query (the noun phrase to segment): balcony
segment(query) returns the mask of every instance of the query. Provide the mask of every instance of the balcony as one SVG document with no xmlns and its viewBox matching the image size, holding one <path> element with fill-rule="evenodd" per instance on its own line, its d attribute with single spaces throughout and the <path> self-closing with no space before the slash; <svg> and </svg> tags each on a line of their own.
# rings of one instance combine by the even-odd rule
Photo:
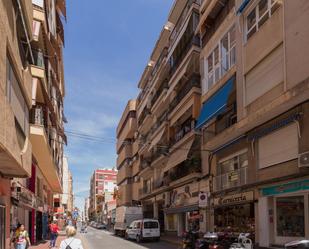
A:
<svg viewBox="0 0 309 249">
<path fill-rule="evenodd" d="M 164 81 L 156 91 L 154 95 L 151 100 L 151 103 L 152 109 L 153 107 L 156 103 L 157 101 L 161 96 L 164 91 L 166 94 L 168 87 L 168 82 L 166 81 Z"/>
<path fill-rule="evenodd" d="M 118 185 L 122 182 L 127 178 L 130 178 L 132 174 L 132 167 L 130 165 L 126 164 L 118 170 L 117 177 L 117 185 Z"/>
<path fill-rule="evenodd" d="M 152 193 L 153 189 L 154 191 L 154 185 L 152 181 L 150 184 L 147 184 L 143 186 L 143 187 L 139 189 L 139 194 L 140 198 L 143 198 Z"/>
<path fill-rule="evenodd" d="M 15 120 L 15 116 L 11 107 L 8 103 L 5 96 L 1 94 L 4 93 L 0 91 L 0 151 L 0 170 L 2 175 L 10 177 L 29 177 L 31 174 L 31 159 L 32 161 L 31 143 L 27 142 L 26 136 L 19 131 L 18 126 Z M 22 145 L 19 141 L 23 141 Z"/>
<path fill-rule="evenodd" d="M 119 195 L 119 199 L 117 200 L 117 204 L 118 206 L 127 205 L 131 205 L 132 201 L 132 184 L 125 184 L 120 186 L 119 187 L 119 191 L 118 189 Z"/>
<path fill-rule="evenodd" d="M 122 165 L 125 160 L 131 159 L 132 155 L 132 146 L 130 142 L 125 142 L 124 145 L 120 151 L 117 158 L 117 167 L 118 169 L 120 165 Z"/>
<path fill-rule="evenodd" d="M 117 139 L 118 139 L 117 144 L 117 150 L 118 152 L 123 145 L 123 142 L 134 137 L 134 132 L 136 131 L 137 125 L 135 113 L 134 111 L 134 114 L 130 115 L 123 124 L 123 125 L 119 131 Z"/>
<path fill-rule="evenodd" d="M 194 129 L 194 125 L 195 121 L 191 119 L 187 119 L 176 131 L 175 134 L 170 140 L 170 145 L 171 147 L 183 139 L 187 134 L 191 133 Z"/>
<path fill-rule="evenodd" d="M 151 73 L 152 78 L 154 78 L 158 72 L 161 66 L 163 61 L 167 56 L 168 52 L 168 48 L 166 46 L 162 51 Z"/>
<path fill-rule="evenodd" d="M 175 43 L 185 24 L 188 17 L 189 11 L 190 11 L 193 4 L 200 5 L 201 0 L 189 0 L 183 10 L 170 36 L 169 41 L 169 46 L 171 47 Z"/>
<path fill-rule="evenodd" d="M 44 117 L 44 112 L 42 108 L 33 108 L 32 113 L 30 131 L 30 140 L 33 148 L 32 152 L 37 161 L 42 173 L 49 184 L 51 188 L 54 193 L 61 193 L 62 189 L 59 177 L 59 170 L 56 159 L 55 153 L 52 149 L 52 145 L 53 141 L 57 138 L 56 129 L 49 129 L 48 124 Z"/>
<path fill-rule="evenodd" d="M 219 175 L 214 177 L 214 191 L 220 191 L 231 188 L 241 186 L 248 183 L 248 167 L 244 167 L 239 169 L 238 169 L 225 174 Z"/>
</svg>

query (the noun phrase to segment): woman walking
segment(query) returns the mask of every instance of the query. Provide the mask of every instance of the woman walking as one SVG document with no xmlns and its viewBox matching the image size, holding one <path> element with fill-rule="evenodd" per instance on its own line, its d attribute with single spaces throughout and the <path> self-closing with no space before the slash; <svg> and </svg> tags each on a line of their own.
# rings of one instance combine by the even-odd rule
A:
<svg viewBox="0 0 309 249">
<path fill-rule="evenodd" d="M 56 225 L 56 221 L 53 221 L 52 225 L 51 223 L 49 227 L 50 229 L 50 248 L 54 248 L 56 244 L 57 237 L 59 232 L 59 228 L 57 224 Z"/>
<path fill-rule="evenodd" d="M 28 244 L 29 247 L 31 245 L 28 233 L 25 229 L 25 228 L 24 224 L 19 224 L 19 225 L 15 233 L 15 237 L 14 239 L 15 245 L 15 249 L 26 249 Z"/>
<path fill-rule="evenodd" d="M 66 234 L 67 238 L 60 243 L 60 249 L 83 249 L 82 243 L 80 239 L 76 239 L 74 236 L 76 235 L 76 229 L 72 226 L 67 226 L 66 229 Z"/>
</svg>

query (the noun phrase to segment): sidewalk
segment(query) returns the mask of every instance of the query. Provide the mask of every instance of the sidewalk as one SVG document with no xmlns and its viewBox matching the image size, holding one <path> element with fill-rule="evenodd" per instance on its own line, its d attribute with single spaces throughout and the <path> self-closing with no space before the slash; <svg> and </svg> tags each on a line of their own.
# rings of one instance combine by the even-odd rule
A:
<svg viewBox="0 0 309 249">
<path fill-rule="evenodd" d="M 49 249 L 49 246 L 50 240 L 47 240 L 43 241 L 37 244 L 31 246 L 29 249 Z M 61 241 L 66 238 L 64 234 L 60 234 L 57 239 L 56 244 L 56 248 L 59 248 Z"/>
<path fill-rule="evenodd" d="M 182 245 L 182 239 L 179 237 L 175 235 L 169 234 L 165 234 L 167 235 L 161 235 L 161 240 L 167 242 L 171 244 L 178 245 Z"/>
</svg>

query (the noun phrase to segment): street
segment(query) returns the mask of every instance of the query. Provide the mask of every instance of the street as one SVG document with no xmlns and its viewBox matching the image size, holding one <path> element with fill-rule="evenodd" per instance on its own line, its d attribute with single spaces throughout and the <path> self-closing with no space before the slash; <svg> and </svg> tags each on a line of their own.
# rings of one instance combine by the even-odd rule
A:
<svg viewBox="0 0 309 249">
<path fill-rule="evenodd" d="M 80 237 L 83 243 L 85 249 L 111 249 L 109 248 L 116 249 L 140 249 L 144 248 L 155 249 L 176 249 L 180 247 L 163 241 L 157 242 L 145 242 L 138 244 L 134 241 L 129 241 L 119 237 L 114 236 L 113 234 L 103 230 L 98 230 L 88 226 L 88 232 L 84 234 L 79 233 L 79 237 Z"/>
</svg>

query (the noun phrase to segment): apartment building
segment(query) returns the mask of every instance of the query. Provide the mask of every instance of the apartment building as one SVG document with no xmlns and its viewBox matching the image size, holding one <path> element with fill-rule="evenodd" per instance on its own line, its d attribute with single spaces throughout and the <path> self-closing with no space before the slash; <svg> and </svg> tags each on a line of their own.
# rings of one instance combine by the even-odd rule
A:
<svg viewBox="0 0 309 249">
<path fill-rule="evenodd" d="M 117 158 L 117 184 L 118 188 L 116 196 L 117 206 L 131 206 L 138 205 L 139 197 L 138 195 L 139 183 L 138 177 L 136 177 L 139 172 L 139 163 L 138 156 L 139 142 L 136 136 L 137 129 L 136 108 L 136 100 L 129 100 L 123 113 L 116 130 L 117 138 L 117 142 L 116 149 L 118 157 Z"/>
<path fill-rule="evenodd" d="M 94 220 L 98 222 L 102 222 L 104 201 L 105 199 L 110 200 L 113 196 L 114 190 L 117 185 L 116 184 L 117 171 L 113 169 L 98 169 L 94 171 L 94 172 L 91 178 L 90 183 L 89 217 L 90 220 Z"/>
<path fill-rule="evenodd" d="M 226 1 L 204 0 L 200 9 L 200 21 L 198 26 L 202 45 L 200 54 L 202 91 L 201 101 L 202 105 L 196 128 L 202 135 L 201 150 L 203 154 L 202 164 L 209 179 L 209 188 L 210 192 L 208 208 L 202 211 L 206 218 L 205 230 L 225 230 L 229 228 L 234 232 L 249 232 L 255 235 L 255 243 L 263 247 L 278 245 L 300 238 L 309 237 L 309 206 L 308 196 L 309 168 L 308 157 L 309 145 L 308 141 L 309 127 L 309 90 L 308 86 L 309 64 L 307 45 L 309 41 L 309 29 L 303 24 L 309 21 L 308 2 L 299 0 L 293 1 L 259 0 L 230 0 Z"/>
<path fill-rule="evenodd" d="M 17 0 L 15 1 L 0 1 L 0 28 L 1 32 L 0 51 L 1 62 L 0 73 L 1 80 L 0 95 L 0 177 L 0 225 L 1 229 L 0 242 L 0 249 L 9 248 L 10 234 L 10 227 L 14 228 L 19 223 L 24 223 L 30 234 L 30 238 L 33 243 L 46 237 L 48 220 L 53 213 L 53 193 L 61 193 L 61 167 L 63 144 L 66 140 L 62 124 L 63 110 L 64 84 L 62 49 L 64 41 L 62 23 L 61 19 L 65 14 L 65 1 L 44 0 Z M 39 105 L 45 110 L 45 116 L 37 109 Z"/>
<path fill-rule="evenodd" d="M 118 158 L 117 165 L 119 172 L 118 176 L 119 196 L 120 201 L 116 205 L 142 205 L 145 218 L 156 218 L 160 221 L 161 229 L 180 235 L 186 228 L 200 226 L 198 198 L 200 192 L 208 191 L 208 182 L 200 177 L 203 170 L 201 166 L 200 137 L 194 130 L 200 112 L 201 100 L 200 67 L 200 38 L 197 29 L 199 18 L 200 1 L 191 0 L 189 1 L 175 1 L 169 14 L 168 19 L 161 32 L 138 84 L 140 91 L 136 101 L 135 113 L 137 126 L 132 126 L 127 122 L 129 115 L 130 101 L 123 114 L 117 129 L 118 140 L 117 147 Z M 124 128 L 128 129 L 126 133 L 119 132 Z M 125 154 L 125 147 L 130 153 Z M 127 190 L 122 192 L 122 188 Z"/>
</svg>

